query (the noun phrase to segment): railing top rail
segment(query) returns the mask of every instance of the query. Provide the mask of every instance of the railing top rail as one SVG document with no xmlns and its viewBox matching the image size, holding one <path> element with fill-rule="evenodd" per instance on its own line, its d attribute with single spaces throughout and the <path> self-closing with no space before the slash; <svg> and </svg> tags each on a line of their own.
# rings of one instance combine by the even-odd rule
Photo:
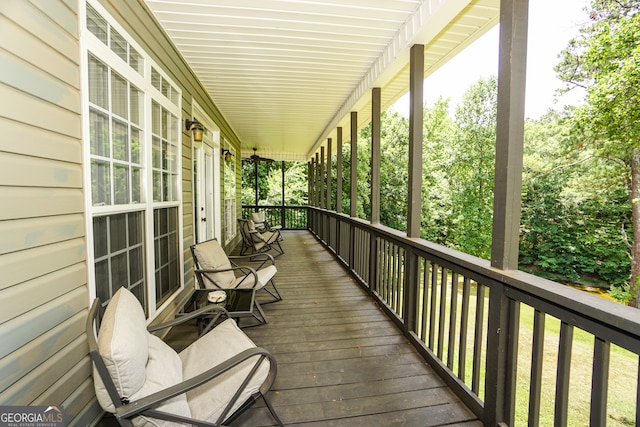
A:
<svg viewBox="0 0 640 427">
<path fill-rule="evenodd" d="M 529 295 L 535 298 L 578 314 L 582 317 L 589 318 L 597 322 L 606 324 L 623 332 L 627 335 L 634 335 L 640 340 L 640 310 L 584 292 L 532 274 L 517 270 L 503 270 L 492 267 L 489 261 L 418 238 L 408 238 L 405 233 L 379 224 L 372 224 L 368 221 L 314 207 L 310 207 L 349 223 L 355 226 L 369 230 L 373 235 L 387 239 L 402 247 L 415 251 L 421 256 L 428 259 L 436 259 L 456 270 L 466 270 L 472 278 L 486 285 L 497 282 Z"/>
</svg>

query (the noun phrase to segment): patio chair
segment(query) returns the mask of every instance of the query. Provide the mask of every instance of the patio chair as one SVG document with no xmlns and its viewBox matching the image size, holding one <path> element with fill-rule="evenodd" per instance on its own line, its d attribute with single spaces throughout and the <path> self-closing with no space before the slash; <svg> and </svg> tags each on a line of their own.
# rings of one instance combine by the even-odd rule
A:
<svg viewBox="0 0 640 427">
<path fill-rule="evenodd" d="M 184 316 L 173 321 L 148 329 L 143 309 L 134 295 L 125 288 L 120 288 L 114 295 L 100 319 L 100 299 L 95 300 L 89 312 L 86 327 L 90 355 L 93 361 L 94 385 L 98 402 L 105 411 L 113 413 L 121 426 L 170 426 L 181 425 L 218 426 L 229 423 L 261 397 L 278 425 L 283 425 L 266 396 L 276 377 L 276 362 L 267 351 L 256 346 L 231 319 L 227 319 L 178 354 L 158 337 L 149 332 L 189 320 L 193 317 Z M 203 308 L 207 310 L 222 309 L 213 306 Z"/>
<path fill-rule="evenodd" d="M 267 221 L 266 216 L 264 211 L 260 211 L 251 213 L 250 218 L 254 223 L 255 229 L 261 232 L 268 231 L 274 232 L 276 230 L 281 230 L 283 226 L 279 225 L 275 225 L 273 226 Z M 281 233 L 279 237 L 281 241 L 283 238 Z"/>
<path fill-rule="evenodd" d="M 275 284 L 274 277 L 277 272 L 274 259 L 270 254 L 264 254 L 237 256 L 228 256 L 216 238 L 190 246 L 194 264 L 194 269 L 200 289 L 225 290 L 229 295 L 227 299 L 229 303 L 228 308 L 231 317 L 243 317 L 252 316 L 261 324 L 269 323 L 256 296 L 256 292 L 262 289 L 270 295 L 271 299 L 265 303 L 280 301 L 282 298 Z M 237 264 L 242 260 L 261 263 L 256 268 Z"/>
<path fill-rule="evenodd" d="M 280 244 L 282 240 L 280 230 L 268 231 L 259 232 L 255 227 L 255 223 L 249 219 L 238 219 L 238 222 L 242 237 L 242 243 L 241 254 L 255 254 L 269 251 L 273 248 L 277 253 L 276 257 L 285 253 Z"/>
</svg>

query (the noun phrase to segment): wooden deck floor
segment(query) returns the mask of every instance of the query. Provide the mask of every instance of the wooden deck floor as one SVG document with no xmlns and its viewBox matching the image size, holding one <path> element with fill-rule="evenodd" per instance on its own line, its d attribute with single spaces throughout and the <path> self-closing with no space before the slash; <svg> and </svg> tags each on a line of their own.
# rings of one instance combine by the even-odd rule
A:
<svg viewBox="0 0 640 427">
<path fill-rule="evenodd" d="M 269 350 L 278 361 L 278 375 L 269 397 L 281 419 L 288 426 L 478 426 L 482 425 L 422 359 L 394 325 L 323 246 L 308 231 L 287 231 L 283 244 L 285 254 L 276 259 L 278 270 L 276 283 L 284 301 L 263 305 L 269 324 L 244 329 L 256 344 Z M 253 427 L 273 425 L 273 421 L 262 402 L 256 404 L 234 422 L 233 426 Z"/>
</svg>

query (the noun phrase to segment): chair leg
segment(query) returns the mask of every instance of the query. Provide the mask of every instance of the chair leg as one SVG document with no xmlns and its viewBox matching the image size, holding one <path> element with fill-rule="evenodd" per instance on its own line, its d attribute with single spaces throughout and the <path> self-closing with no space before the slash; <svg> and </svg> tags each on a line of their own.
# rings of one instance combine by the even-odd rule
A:
<svg viewBox="0 0 640 427">
<path fill-rule="evenodd" d="M 271 403 L 267 398 L 266 395 L 262 394 L 262 397 L 269 411 L 279 427 L 284 427 L 283 423 L 275 411 Z"/>
<path fill-rule="evenodd" d="M 263 287 L 263 290 L 273 297 L 273 300 L 265 302 L 263 302 L 263 304 L 267 304 L 280 301 L 283 299 L 278 290 L 273 279 Z M 268 289 L 267 287 L 270 282 L 272 289 L 273 287 L 273 291 Z"/>
<path fill-rule="evenodd" d="M 258 310 L 262 319 L 258 318 L 254 312 L 253 315 L 258 321 L 261 321 L 261 324 L 267 324 L 268 322 L 267 318 L 261 306 L 257 300 L 255 300 L 254 304 L 256 309 Z"/>
</svg>

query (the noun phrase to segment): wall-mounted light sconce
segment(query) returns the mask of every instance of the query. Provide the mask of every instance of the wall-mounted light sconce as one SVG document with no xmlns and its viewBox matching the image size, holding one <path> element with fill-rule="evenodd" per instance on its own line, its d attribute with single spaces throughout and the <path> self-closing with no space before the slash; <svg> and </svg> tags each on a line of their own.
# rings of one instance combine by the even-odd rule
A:
<svg viewBox="0 0 640 427">
<path fill-rule="evenodd" d="M 224 158 L 225 162 L 229 163 L 232 161 L 233 155 L 230 151 L 231 150 L 223 150 L 222 153 L 222 157 Z"/>
<path fill-rule="evenodd" d="M 185 124 L 186 130 L 194 132 L 193 133 L 193 137 L 194 141 L 199 142 L 201 142 L 203 139 L 204 126 L 199 122 L 195 120 L 191 121 L 193 120 L 186 119 Z"/>
</svg>

